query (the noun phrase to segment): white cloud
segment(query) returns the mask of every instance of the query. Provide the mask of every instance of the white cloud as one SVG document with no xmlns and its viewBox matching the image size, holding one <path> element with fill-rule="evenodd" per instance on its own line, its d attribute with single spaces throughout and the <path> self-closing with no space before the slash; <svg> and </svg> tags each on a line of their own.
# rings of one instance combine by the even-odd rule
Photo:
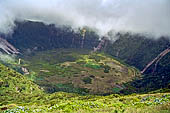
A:
<svg viewBox="0 0 170 113">
<path fill-rule="evenodd" d="M 156 36 L 166 35 L 170 36 L 170 0 L 4 0 L 0 2 L 0 32 L 6 33 L 11 32 L 14 25 L 14 20 L 22 21 L 27 19 L 41 21 L 47 23 L 52 23 L 62 25 L 69 25 L 73 27 L 73 28 L 78 27 L 88 26 L 99 30 L 98 34 L 105 35 L 108 31 L 113 30 L 117 32 L 121 31 L 125 32 L 144 33 L 150 33 Z"/>
</svg>

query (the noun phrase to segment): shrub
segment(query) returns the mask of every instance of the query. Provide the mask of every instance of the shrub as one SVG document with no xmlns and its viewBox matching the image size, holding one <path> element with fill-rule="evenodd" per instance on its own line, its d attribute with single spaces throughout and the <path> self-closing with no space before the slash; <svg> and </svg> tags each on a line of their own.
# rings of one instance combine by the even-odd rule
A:
<svg viewBox="0 0 170 113">
<path fill-rule="evenodd" d="M 104 73 L 109 73 L 109 72 L 111 68 L 110 66 L 106 65 L 101 65 L 102 68 L 104 68 Z"/>
<path fill-rule="evenodd" d="M 92 83 L 92 79 L 89 77 L 85 77 L 84 79 L 83 77 L 83 82 L 86 84 L 91 84 Z"/>
<path fill-rule="evenodd" d="M 94 69 L 100 69 L 101 68 L 100 65 L 91 63 L 90 62 L 86 64 L 83 66 L 88 67 Z"/>
<path fill-rule="evenodd" d="M 112 92 L 113 90 L 113 93 L 118 93 L 122 90 L 121 89 L 116 87 L 117 88 L 113 88 Z"/>
</svg>

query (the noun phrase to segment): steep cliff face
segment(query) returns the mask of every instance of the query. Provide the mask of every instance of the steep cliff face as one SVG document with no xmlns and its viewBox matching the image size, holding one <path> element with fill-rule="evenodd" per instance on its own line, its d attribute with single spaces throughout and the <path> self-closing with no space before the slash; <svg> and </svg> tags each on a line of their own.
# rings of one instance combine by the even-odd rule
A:
<svg viewBox="0 0 170 113">
<path fill-rule="evenodd" d="M 170 61 L 169 63 L 170 59 L 170 53 L 168 52 L 165 56 L 161 57 L 162 58 L 154 62 L 149 66 L 145 72 L 145 74 L 140 78 L 130 82 L 125 85 L 127 85 L 127 89 L 124 90 L 124 92 L 145 92 L 154 91 L 156 90 L 165 92 L 169 92 L 170 90 Z M 166 88 L 163 90 L 161 89 Z M 162 90 L 158 90 L 159 89 L 160 89 Z M 129 86 L 130 84 L 130 88 Z"/>
<path fill-rule="evenodd" d="M 71 28 L 63 26 L 64 27 L 59 27 L 52 25 L 46 25 L 42 23 L 38 22 L 34 22 L 28 21 L 26 22 L 20 23 L 16 23 L 16 27 L 12 36 L 13 37 L 8 39 L 8 40 L 11 44 L 20 49 L 21 52 L 27 52 L 38 51 L 54 49 L 59 48 L 81 48 L 82 43 L 82 39 L 83 41 L 83 48 L 90 49 L 91 49 L 97 45 L 99 41 L 98 40 L 99 36 L 93 31 L 89 29 L 86 29 L 86 33 L 84 37 L 84 39 L 83 37 L 80 29 L 78 32 L 74 32 Z"/>
<path fill-rule="evenodd" d="M 113 44 L 109 44 L 109 46 L 107 46 L 106 53 L 107 53 L 120 59 L 127 63 L 127 64 L 132 65 L 136 67 L 141 70 L 143 70 L 148 63 L 152 61 L 152 60 L 158 56 L 158 54 L 159 54 L 170 46 L 170 41 L 167 36 L 166 38 L 164 37 L 157 39 L 147 38 L 143 36 L 139 35 L 133 35 L 128 33 L 126 34 L 122 34 L 120 35 L 118 40 L 116 40 Z"/>
</svg>

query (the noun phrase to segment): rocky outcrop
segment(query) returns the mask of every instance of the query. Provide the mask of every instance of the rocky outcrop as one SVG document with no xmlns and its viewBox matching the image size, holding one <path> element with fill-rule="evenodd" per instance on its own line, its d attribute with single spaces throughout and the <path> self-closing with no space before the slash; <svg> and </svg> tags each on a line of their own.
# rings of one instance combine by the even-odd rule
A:
<svg viewBox="0 0 170 113">
<path fill-rule="evenodd" d="M 30 74 L 27 68 L 23 67 L 21 68 L 25 75 Z"/>
<path fill-rule="evenodd" d="M 94 52 L 100 51 L 103 47 L 105 49 L 106 48 L 108 43 L 107 42 L 107 37 L 103 37 L 97 47 L 94 47 L 93 53 Z"/>
<path fill-rule="evenodd" d="M 7 41 L 4 39 L 0 37 L 0 49 L 2 49 L 5 53 L 10 54 L 18 54 L 19 53 L 18 50 Z"/>
</svg>

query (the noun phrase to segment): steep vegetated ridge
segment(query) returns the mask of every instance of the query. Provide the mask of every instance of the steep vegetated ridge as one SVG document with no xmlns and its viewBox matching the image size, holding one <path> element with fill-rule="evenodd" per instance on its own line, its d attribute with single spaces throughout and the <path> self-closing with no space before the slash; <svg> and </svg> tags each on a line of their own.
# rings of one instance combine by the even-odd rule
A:
<svg viewBox="0 0 170 113">
<path fill-rule="evenodd" d="M 152 60 L 158 56 L 158 54 L 159 54 L 170 46 L 170 41 L 168 37 L 162 37 L 158 39 L 150 38 L 146 38 L 146 37 L 139 34 L 136 34 L 126 33 L 124 34 L 119 34 L 116 36 L 120 37 L 115 42 L 111 44 L 107 47 L 106 52 L 122 60 L 127 63 L 127 64 L 132 65 L 138 68 L 138 69 L 143 70 L 148 63 L 152 61 Z"/>
<path fill-rule="evenodd" d="M 170 66 L 169 62 L 170 58 L 170 53 L 168 52 L 165 56 L 161 57 L 157 61 L 153 62 L 153 64 L 148 68 L 147 69 L 145 72 L 145 73 L 142 78 L 135 80 L 129 84 L 132 86 L 133 86 L 133 88 L 131 87 L 129 92 L 143 92 L 154 91 L 158 89 L 162 89 L 157 91 L 164 92 L 169 92 L 170 90 Z M 163 91 L 162 88 L 165 88 Z"/>
<path fill-rule="evenodd" d="M 82 44 L 83 36 L 82 30 L 78 30 L 78 32 L 76 33 L 70 28 L 65 26 L 61 27 L 62 26 L 58 27 L 53 25 L 46 25 L 40 22 L 35 22 L 28 21 L 21 23 L 17 23 L 16 27 L 12 36 L 12 38 L 9 38 L 8 41 L 14 46 L 19 49 L 22 53 L 26 52 L 28 53 L 33 51 L 37 51 L 48 50 L 58 48 L 80 48 Z M 97 45 L 99 41 L 98 39 L 99 37 L 95 32 L 87 28 L 87 33 L 86 31 L 85 37 L 89 37 L 88 38 L 84 38 L 84 44 L 83 48 L 89 49 L 93 49 L 93 47 L 97 46 Z"/>
<path fill-rule="evenodd" d="M 28 98 L 24 98 L 24 96 L 28 96 L 29 97 L 31 95 L 41 94 L 42 92 L 39 87 L 39 86 L 35 84 L 30 80 L 29 80 L 24 76 L 13 70 L 1 64 L 0 65 L 0 105 L 2 105 L 7 103 L 11 103 L 20 102 L 24 99 L 27 99 L 28 101 Z"/>
<path fill-rule="evenodd" d="M 165 88 L 167 88 L 170 83 L 169 72 L 170 72 L 169 61 L 169 50 L 170 42 L 168 37 L 162 37 L 158 39 L 155 39 L 147 38 L 138 34 L 139 35 L 133 35 L 129 33 L 125 33 L 127 34 L 120 34 L 117 36 L 121 37 L 113 43 L 109 45 L 106 50 L 107 53 L 126 62 L 127 64 L 132 65 L 141 70 L 142 74 L 143 72 L 143 77 L 133 81 L 134 82 L 130 83 L 133 88 L 129 88 L 132 90 L 126 92 L 145 92 L 152 91 L 156 89 Z M 155 61 L 153 60 L 156 59 Z"/>
</svg>

